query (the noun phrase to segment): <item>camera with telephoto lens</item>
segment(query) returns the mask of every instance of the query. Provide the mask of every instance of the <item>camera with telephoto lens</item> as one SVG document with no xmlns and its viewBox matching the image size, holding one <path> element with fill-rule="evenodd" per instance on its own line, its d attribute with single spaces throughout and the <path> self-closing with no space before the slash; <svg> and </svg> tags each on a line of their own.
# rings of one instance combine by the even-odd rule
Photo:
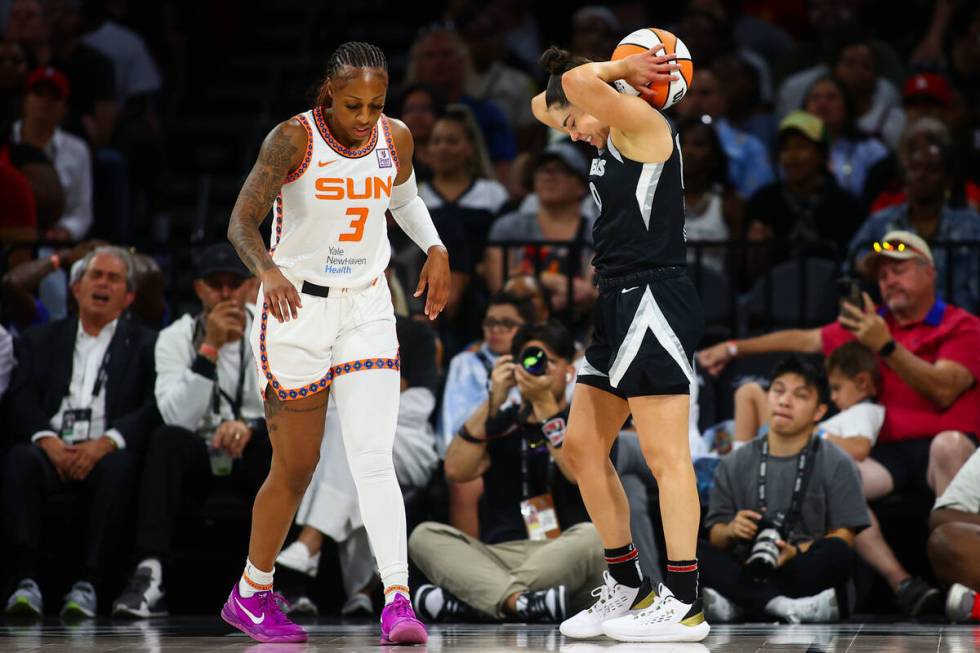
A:
<svg viewBox="0 0 980 653">
<path fill-rule="evenodd" d="M 758 525 L 758 531 L 745 564 L 754 577 L 761 580 L 769 577 L 776 569 L 780 553 L 777 541 L 784 539 L 782 532 L 782 515 L 778 514 L 773 517 L 764 514 Z"/>
<path fill-rule="evenodd" d="M 533 346 L 528 346 L 520 353 L 519 360 L 521 367 L 530 374 L 536 376 L 542 376 L 547 372 L 548 362 L 548 357 L 545 351 L 541 347 Z"/>
</svg>

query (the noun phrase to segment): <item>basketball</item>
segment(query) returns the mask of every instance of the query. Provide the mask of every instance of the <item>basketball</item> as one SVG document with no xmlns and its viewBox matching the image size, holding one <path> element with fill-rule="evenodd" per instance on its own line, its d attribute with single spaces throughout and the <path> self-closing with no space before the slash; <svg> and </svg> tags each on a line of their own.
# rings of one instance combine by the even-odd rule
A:
<svg viewBox="0 0 980 653">
<path fill-rule="evenodd" d="M 664 110 L 677 103 L 684 97 L 690 86 L 693 75 L 693 62 L 689 49 L 677 36 L 666 30 L 651 27 L 634 31 L 621 40 L 612 54 L 611 60 L 615 61 L 636 54 L 644 53 L 659 44 L 663 45 L 662 55 L 676 54 L 676 62 L 680 67 L 678 74 L 680 78 L 673 81 L 656 81 L 647 86 L 655 95 L 648 101 L 655 109 Z M 613 83 L 619 92 L 637 97 L 640 93 L 623 79 Z"/>
</svg>

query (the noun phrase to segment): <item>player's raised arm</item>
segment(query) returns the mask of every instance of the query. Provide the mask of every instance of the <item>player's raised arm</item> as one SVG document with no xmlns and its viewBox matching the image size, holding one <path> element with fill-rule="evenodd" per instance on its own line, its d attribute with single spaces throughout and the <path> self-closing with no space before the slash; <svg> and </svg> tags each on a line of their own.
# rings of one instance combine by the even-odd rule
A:
<svg viewBox="0 0 980 653">
<path fill-rule="evenodd" d="M 263 141 L 257 160 L 245 181 L 233 208 L 227 232 L 227 236 L 244 263 L 262 281 L 265 300 L 273 316 L 281 322 L 295 316 L 302 303 L 294 286 L 281 274 L 268 251 L 259 231 L 259 227 L 268 213 L 288 174 L 299 166 L 307 145 L 307 131 L 293 118 L 276 126 Z"/>
<path fill-rule="evenodd" d="M 427 255 L 427 259 L 420 273 L 419 283 L 413 296 L 418 297 L 428 289 L 424 313 L 431 319 L 435 319 L 445 307 L 448 300 L 450 284 L 450 271 L 448 253 L 439 236 L 426 206 L 419 196 L 412 163 L 414 143 L 410 130 L 400 121 L 389 118 L 400 167 L 392 191 L 390 209 L 393 217 L 400 227 Z"/>
</svg>

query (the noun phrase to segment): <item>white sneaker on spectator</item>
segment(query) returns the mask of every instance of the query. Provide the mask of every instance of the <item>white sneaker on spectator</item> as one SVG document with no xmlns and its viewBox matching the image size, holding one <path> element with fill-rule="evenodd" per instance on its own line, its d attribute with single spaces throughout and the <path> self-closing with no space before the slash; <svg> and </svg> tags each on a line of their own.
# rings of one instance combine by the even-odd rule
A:
<svg viewBox="0 0 980 653">
<path fill-rule="evenodd" d="M 5 613 L 9 615 L 18 615 L 43 616 L 43 598 L 39 587 L 33 579 L 28 578 L 20 581 L 15 591 L 8 599 L 5 609 Z"/>
<path fill-rule="evenodd" d="M 781 618 L 791 624 L 835 622 L 840 620 L 840 611 L 835 590 L 831 588 L 813 596 L 792 599 L 784 596 L 779 596 L 773 599 L 766 605 L 765 612 L 770 615 Z"/>
<path fill-rule="evenodd" d="M 968 622 L 974 619 L 973 615 L 975 607 L 980 600 L 977 593 L 962 584 L 954 583 L 951 587 L 948 594 L 946 604 L 946 614 L 948 619 L 954 623 Z"/>
<path fill-rule="evenodd" d="M 283 612 L 289 616 L 307 615 L 318 616 L 318 606 L 308 596 L 302 595 L 294 598 L 287 599 L 285 604 L 283 604 Z"/>
<path fill-rule="evenodd" d="M 280 553 L 276 559 L 275 563 L 282 566 L 304 574 L 311 577 L 315 577 L 318 569 L 320 558 L 320 553 L 311 556 L 309 550 L 301 541 L 294 541 Z"/>
<path fill-rule="evenodd" d="M 633 610 L 639 610 L 652 605 L 657 596 L 645 578 L 639 589 L 618 584 L 608 571 L 603 571 L 604 584 L 590 593 L 598 599 L 590 608 L 583 610 L 561 623 L 559 631 L 567 637 L 581 639 L 603 636 L 603 623 L 608 620 L 627 615 Z"/>
<path fill-rule="evenodd" d="M 651 606 L 627 615 L 606 621 L 603 625 L 603 632 L 608 636 L 619 641 L 630 642 L 699 642 L 707 637 L 710 628 L 705 619 L 700 598 L 692 604 L 684 603 L 675 597 L 669 589 L 661 583 L 658 588 L 658 596 Z"/>
<path fill-rule="evenodd" d="M 744 612 L 735 604 L 715 590 L 705 587 L 702 591 L 702 596 L 705 616 L 711 623 L 728 623 L 740 619 Z"/>
<path fill-rule="evenodd" d="M 127 586 L 114 603 L 112 612 L 113 616 L 140 618 L 158 617 L 167 615 L 168 611 L 164 600 L 165 594 L 162 588 L 162 566 L 158 560 L 151 559 L 142 561 L 130 578 Z"/>
<path fill-rule="evenodd" d="M 347 599 L 341 609 L 341 615 L 345 616 L 364 615 L 372 615 L 374 612 L 373 602 L 369 596 L 361 592 L 355 592 Z"/>
<path fill-rule="evenodd" d="M 90 582 L 84 581 L 79 581 L 74 584 L 69 592 L 65 597 L 65 602 L 60 613 L 61 617 L 79 617 L 92 618 L 96 615 L 97 609 L 97 595 L 94 587 Z"/>
</svg>

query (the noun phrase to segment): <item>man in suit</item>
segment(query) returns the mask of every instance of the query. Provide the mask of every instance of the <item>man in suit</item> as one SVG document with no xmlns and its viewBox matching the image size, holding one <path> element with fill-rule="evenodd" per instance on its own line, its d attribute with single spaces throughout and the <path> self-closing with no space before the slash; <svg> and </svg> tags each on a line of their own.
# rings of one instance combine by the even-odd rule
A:
<svg viewBox="0 0 980 653">
<path fill-rule="evenodd" d="M 5 534 L 13 555 L 9 563 L 19 585 L 6 604 L 7 613 L 43 614 L 43 599 L 36 580 L 43 500 L 55 492 L 66 491 L 88 497 L 92 511 L 78 541 L 83 556 L 80 577 L 66 597 L 62 613 L 94 617 L 98 605 L 94 585 L 115 556 L 134 489 L 139 452 L 148 433 L 161 421 L 153 398 L 155 333 L 122 316 L 134 298 L 133 267 L 129 253 L 117 247 L 99 247 L 87 255 L 72 290 L 78 304 L 78 317 L 71 317 L 25 332 L 16 349 L 17 365 L 11 385 L 7 419 L 13 443 L 2 465 L 2 500 Z"/>
</svg>

